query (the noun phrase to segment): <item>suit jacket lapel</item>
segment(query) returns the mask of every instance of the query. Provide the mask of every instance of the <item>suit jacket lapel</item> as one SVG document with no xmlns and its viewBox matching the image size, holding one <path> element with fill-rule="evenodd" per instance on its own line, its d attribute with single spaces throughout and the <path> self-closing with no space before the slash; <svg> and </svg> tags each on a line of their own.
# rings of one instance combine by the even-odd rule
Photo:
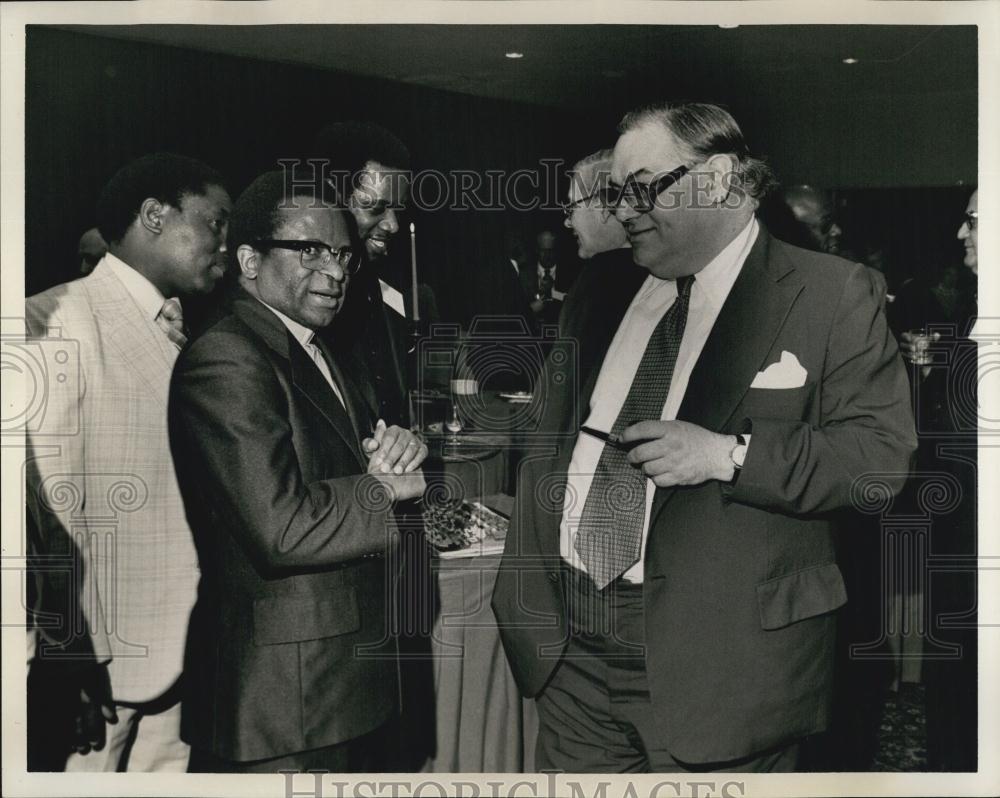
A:
<svg viewBox="0 0 1000 798">
<path fill-rule="evenodd" d="M 762 229 L 712 329 L 690 378 L 677 419 L 690 421 L 713 431 L 720 431 L 730 419 L 765 360 L 793 302 L 803 288 L 791 262 L 774 248 L 766 231 Z"/>
<path fill-rule="evenodd" d="M 764 362 L 792 305 L 802 288 L 791 261 L 773 247 L 770 237 L 763 227 L 715 322 L 690 378 L 677 418 L 717 432 L 725 428 Z M 657 489 L 651 513 L 651 526 L 664 506 L 676 489 Z"/>
<path fill-rule="evenodd" d="M 311 358 L 293 338 L 289 343 L 289 356 L 293 384 L 317 407 L 349 447 L 360 465 L 365 468 L 366 464 L 362 459 L 359 446 L 358 435 L 347 412 Z"/>
<path fill-rule="evenodd" d="M 146 318 L 130 294 L 106 264 L 100 263 L 91 275 L 84 280 L 93 311 L 101 320 L 101 328 L 111 347 L 115 349 L 124 362 L 148 387 L 155 400 L 165 408 L 167 403 L 170 375 L 177 352 L 175 347 L 153 321 Z"/>
<path fill-rule="evenodd" d="M 354 432 L 354 439 L 357 443 L 358 454 L 362 457 L 363 462 L 367 460 L 360 446 L 361 439 L 368 436 L 373 427 L 372 419 L 361 392 L 349 369 L 342 368 L 338 359 L 324 340 L 317 336 L 314 340 L 323 353 L 332 374 L 343 395 L 345 407 Z M 346 355 L 342 358 L 347 359 Z"/>
<path fill-rule="evenodd" d="M 233 304 L 234 312 L 256 332 L 260 335 L 269 346 L 288 361 L 293 385 L 317 408 L 347 445 L 363 470 L 368 467 L 361 453 L 360 444 L 350 418 L 312 359 L 298 343 L 279 318 L 258 301 L 241 289 Z"/>
</svg>

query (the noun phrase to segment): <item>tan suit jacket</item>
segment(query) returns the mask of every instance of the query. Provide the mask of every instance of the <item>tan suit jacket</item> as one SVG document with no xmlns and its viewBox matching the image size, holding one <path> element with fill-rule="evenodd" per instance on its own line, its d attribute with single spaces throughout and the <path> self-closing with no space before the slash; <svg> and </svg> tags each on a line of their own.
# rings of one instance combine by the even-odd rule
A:
<svg viewBox="0 0 1000 798">
<path fill-rule="evenodd" d="M 162 695 L 181 674 L 185 635 L 198 581 L 197 557 L 178 488 L 168 442 L 166 412 L 170 373 L 178 351 L 152 319 L 147 317 L 104 260 L 89 276 L 55 287 L 26 300 L 27 335 L 43 366 L 37 397 L 38 410 L 28 425 L 27 501 L 38 528 L 41 549 L 58 568 L 75 561 L 74 588 L 65 610 L 71 623 L 52 623 L 58 635 L 47 634 L 44 623 L 38 656 L 92 656 L 107 662 L 116 700 L 143 702 Z"/>
</svg>

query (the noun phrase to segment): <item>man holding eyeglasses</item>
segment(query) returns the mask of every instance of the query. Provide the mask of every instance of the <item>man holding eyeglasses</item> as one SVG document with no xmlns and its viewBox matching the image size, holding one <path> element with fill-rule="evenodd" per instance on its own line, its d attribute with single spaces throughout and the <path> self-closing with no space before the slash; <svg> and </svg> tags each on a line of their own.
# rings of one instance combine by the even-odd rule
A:
<svg viewBox="0 0 1000 798">
<path fill-rule="evenodd" d="M 182 734 L 192 747 L 192 772 L 274 773 L 280 770 L 372 771 L 380 769 L 384 728 L 398 708 L 396 645 L 386 630 L 398 535 L 391 510 L 393 501 L 420 497 L 425 486 L 420 466 L 428 450 L 411 432 L 379 421 L 372 386 L 359 378 L 357 365 L 315 335 L 337 316 L 358 263 L 344 211 L 327 203 L 315 204 L 311 192 L 288 196 L 281 171 L 260 176 L 236 201 L 230 225 L 229 246 L 240 266 L 239 288 L 228 314 L 193 341 L 178 361 L 172 380 L 169 413 L 171 441 L 181 489 L 198 549 L 202 577 L 188 637 Z"/>
<path fill-rule="evenodd" d="M 536 697 L 540 720 L 536 766 L 575 772 L 779 771 L 795 769 L 798 741 L 827 724 L 835 626 L 832 614 L 847 598 L 835 560 L 832 519 L 872 473 L 881 490 L 899 490 L 916 444 L 905 373 L 864 267 L 772 240 L 754 216 L 771 179 L 766 165 L 751 156 L 736 121 L 717 105 L 663 105 L 626 114 L 613 155 L 610 203 L 627 232 L 635 261 L 646 274 L 615 274 L 578 297 L 564 316 L 562 334 L 579 340 L 581 374 L 562 393 L 553 390 L 540 429 L 562 440 L 554 457 L 526 464 L 493 602 L 509 661 L 524 694 Z"/>
</svg>

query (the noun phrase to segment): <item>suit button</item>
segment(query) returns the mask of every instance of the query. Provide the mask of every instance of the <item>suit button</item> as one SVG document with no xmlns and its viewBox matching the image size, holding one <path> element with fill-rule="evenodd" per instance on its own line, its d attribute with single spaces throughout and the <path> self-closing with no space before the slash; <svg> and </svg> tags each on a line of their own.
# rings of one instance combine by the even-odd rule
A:
<svg viewBox="0 0 1000 798">
<path fill-rule="evenodd" d="M 557 583 L 561 580 L 558 574 L 549 572 L 547 575 L 548 580 L 553 583 Z"/>
</svg>

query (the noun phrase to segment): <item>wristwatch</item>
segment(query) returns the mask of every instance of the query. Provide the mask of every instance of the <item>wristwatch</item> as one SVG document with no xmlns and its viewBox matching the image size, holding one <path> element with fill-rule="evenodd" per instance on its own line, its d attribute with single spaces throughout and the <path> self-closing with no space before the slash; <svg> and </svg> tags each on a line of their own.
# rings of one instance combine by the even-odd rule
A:
<svg viewBox="0 0 1000 798">
<path fill-rule="evenodd" d="M 746 438 L 743 434 L 735 434 L 737 442 L 730 453 L 730 458 L 736 472 L 740 471 L 744 465 L 748 444 Z"/>
</svg>

